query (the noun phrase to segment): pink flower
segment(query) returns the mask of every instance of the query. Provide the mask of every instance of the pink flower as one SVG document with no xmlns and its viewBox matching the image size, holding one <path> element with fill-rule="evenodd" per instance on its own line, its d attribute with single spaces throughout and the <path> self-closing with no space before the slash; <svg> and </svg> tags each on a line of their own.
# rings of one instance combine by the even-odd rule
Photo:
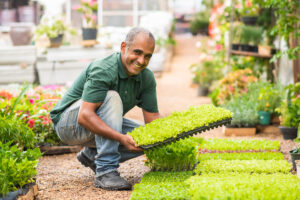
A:
<svg viewBox="0 0 300 200">
<path fill-rule="evenodd" d="M 246 6 L 249 7 L 252 5 L 251 1 L 248 1 L 246 0 Z"/>
<path fill-rule="evenodd" d="M 92 15 L 91 18 L 92 20 L 96 20 L 97 18 L 97 16 L 96 15 Z"/>
<path fill-rule="evenodd" d="M 234 8 L 238 9 L 242 8 L 242 4 L 240 3 L 234 6 L 236 7 Z"/>
<path fill-rule="evenodd" d="M 90 7 L 93 7 L 96 3 L 97 5 L 97 1 L 92 1 L 89 3 Z"/>
<path fill-rule="evenodd" d="M 73 10 L 78 10 L 82 7 L 79 5 L 74 5 L 73 8 Z"/>
<path fill-rule="evenodd" d="M 222 49 L 222 45 L 221 44 L 217 44 L 215 47 L 217 51 L 221 51 Z"/>
<path fill-rule="evenodd" d="M 34 102 L 34 99 L 29 99 L 29 102 L 32 104 L 34 104 L 35 100 Z"/>
</svg>

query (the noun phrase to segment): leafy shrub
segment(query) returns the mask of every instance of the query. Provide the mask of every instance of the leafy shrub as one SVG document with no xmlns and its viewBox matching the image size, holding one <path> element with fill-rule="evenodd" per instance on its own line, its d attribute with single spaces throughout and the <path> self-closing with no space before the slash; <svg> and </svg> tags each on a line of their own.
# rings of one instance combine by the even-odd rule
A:
<svg viewBox="0 0 300 200">
<path fill-rule="evenodd" d="M 206 199 L 213 200 L 211 199 L 225 200 L 232 199 L 230 200 L 245 199 L 275 200 L 290 199 L 298 199 L 300 195 L 300 181 L 295 175 L 278 173 L 279 174 L 258 174 L 236 173 L 212 173 L 208 174 L 204 174 L 200 176 L 194 176 L 190 178 L 186 181 L 190 188 L 189 192 L 192 200 Z"/>
<path fill-rule="evenodd" d="M 27 149 L 27 151 L 20 151 L 17 146 L 11 146 L 10 148 L 11 143 L 3 144 L 0 141 L 0 183 L 1 181 L 0 188 L 0 196 L 5 195 L 11 191 L 18 190 L 16 189 L 21 188 L 28 183 L 33 182 L 33 176 L 37 174 L 36 167 L 38 162 L 38 158 L 42 156 L 39 148 L 31 149 Z"/>
<path fill-rule="evenodd" d="M 0 142 L 5 143 L 12 141 L 12 144 L 16 144 L 19 148 L 30 148 L 34 147 L 35 141 L 35 135 L 33 131 L 29 128 L 27 124 L 23 123 L 20 119 L 1 117 L 0 115 Z"/>
<path fill-rule="evenodd" d="M 188 138 L 189 139 L 181 140 L 179 141 L 171 144 L 151 149 L 145 151 L 145 153 L 148 159 L 146 163 L 146 165 L 150 167 L 152 170 L 159 171 L 185 171 L 192 170 L 196 162 L 197 150 L 196 143 L 190 139 Z"/>
<path fill-rule="evenodd" d="M 203 153 L 198 155 L 197 160 L 201 162 L 201 161 L 206 160 L 282 160 L 284 159 L 284 155 L 282 153 L 276 152 L 262 152 L 250 153 L 246 152 L 248 153 Z"/>
<path fill-rule="evenodd" d="M 221 173 L 225 172 L 256 173 L 264 173 L 268 174 L 275 173 L 289 173 L 291 169 L 291 163 L 289 163 L 285 160 L 207 160 L 200 162 L 194 171 L 197 175 L 208 173 Z"/>
<path fill-rule="evenodd" d="M 223 108 L 217 108 L 212 105 L 201 105 L 197 107 L 191 106 L 188 110 L 180 112 L 173 112 L 170 116 L 163 118 L 157 119 L 147 124 L 143 128 L 142 126 L 134 129 L 130 134 L 138 145 L 145 145 L 152 144 L 163 141 L 169 138 L 176 137 L 178 134 L 196 129 L 196 128 L 209 125 L 211 123 L 230 118 L 231 116 L 231 112 Z"/>
</svg>

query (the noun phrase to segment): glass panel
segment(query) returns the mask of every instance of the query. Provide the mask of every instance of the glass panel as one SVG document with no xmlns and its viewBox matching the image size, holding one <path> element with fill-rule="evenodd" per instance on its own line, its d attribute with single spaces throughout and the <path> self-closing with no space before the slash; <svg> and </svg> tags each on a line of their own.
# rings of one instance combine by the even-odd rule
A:
<svg viewBox="0 0 300 200">
<path fill-rule="evenodd" d="M 106 26 L 133 26 L 133 16 L 131 16 L 125 15 L 127 16 L 121 15 L 123 16 L 119 15 L 115 15 L 117 16 L 103 16 L 103 25 Z"/>
<path fill-rule="evenodd" d="M 120 10 L 132 10 L 133 8 L 133 1 L 131 0 L 103 0 L 103 11 Z"/>
<path fill-rule="evenodd" d="M 143 1 L 138 1 L 138 10 L 150 10 L 148 11 L 155 10 L 167 10 L 168 8 L 168 1 L 166 0 L 141 0 Z"/>
</svg>

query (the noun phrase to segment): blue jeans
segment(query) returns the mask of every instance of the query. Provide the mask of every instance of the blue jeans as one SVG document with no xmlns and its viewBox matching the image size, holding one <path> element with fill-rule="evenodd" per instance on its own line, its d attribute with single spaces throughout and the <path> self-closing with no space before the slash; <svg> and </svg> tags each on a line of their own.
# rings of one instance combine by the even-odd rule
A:
<svg viewBox="0 0 300 200">
<path fill-rule="evenodd" d="M 59 121 L 54 127 L 59 138 L 65 143 L 71 145 L 80 145 L 85 146 L 83 152 L 90 160 L 94 160 L 96 167 L 96 175 L 97 177 L 112 171 L 116 171 L 119 166 L 119 162 L 123 162 L 129 159 L 143 155 L 143 152 L 131 152 L 122 145 L 120 145 L 118 141 L 108 139 L 93 133 L 79 124 L 77 123 L 78 114 L 82 101 L 78 100 L 65 110 Z M 123 105 L 120 97 L 118 93 L 114 91 L 108 91 L 107 95 L 103 103 L 96 111 L 97 115 L 109 126 L 115 130 L 123 134 L 130 132 L 137 127 L 143 125 L 141 122 L 130 120 L 123 117 Z"/>
</svg>

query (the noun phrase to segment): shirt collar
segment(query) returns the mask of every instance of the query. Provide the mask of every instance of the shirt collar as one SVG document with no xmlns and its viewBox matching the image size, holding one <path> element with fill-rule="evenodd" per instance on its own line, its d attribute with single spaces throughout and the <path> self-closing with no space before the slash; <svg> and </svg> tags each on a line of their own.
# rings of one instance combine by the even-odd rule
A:
<svg viewBox="0 0 300 200">
<path fill-rule="evenodd" d="M 136 81 L 140 81 L 141 79 L 141 73 L 137 74 L 139 75 L 134 76 L 130 76 L 127 74 L 121 61 L 121 54 L 120 52 L 116 53 L 118 54 L 117 56 L 118 60 L 117 58 L 118 62 L 118 73 L 120 78 L 122 79 L 126 79 L 130 78 Z"/>
</svg>

